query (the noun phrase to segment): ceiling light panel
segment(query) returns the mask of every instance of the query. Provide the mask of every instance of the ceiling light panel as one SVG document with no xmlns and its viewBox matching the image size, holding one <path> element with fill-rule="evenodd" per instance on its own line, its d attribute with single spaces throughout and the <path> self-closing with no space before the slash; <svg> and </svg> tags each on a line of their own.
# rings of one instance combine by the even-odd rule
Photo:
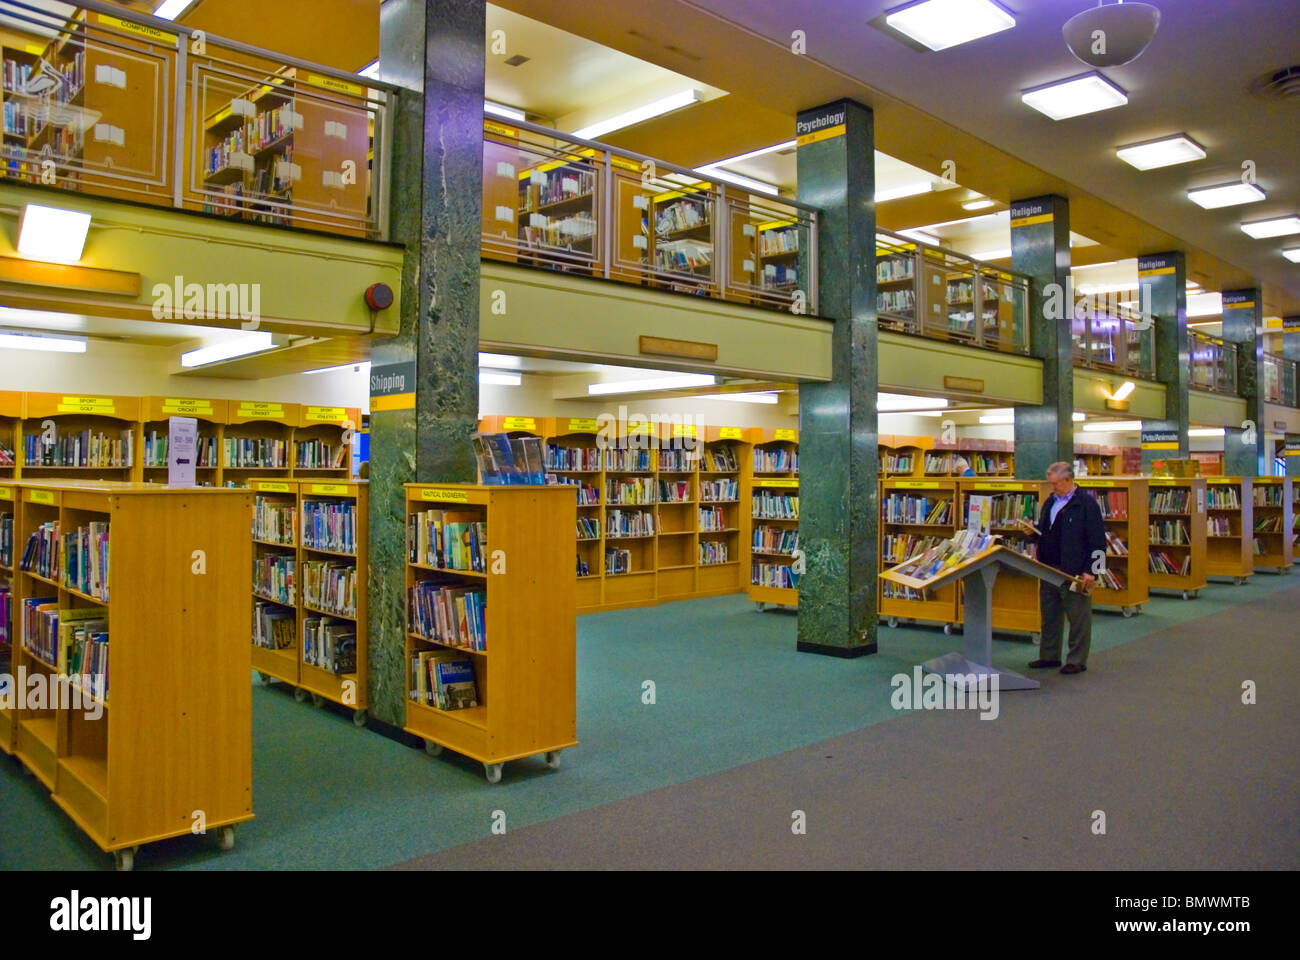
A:
<svg viewBox="0 0 1300 960">
<path fill-rule="evenodd" d="M 1015 18 L 992 0 L 919 0 L 885 14 L 885 22 L 889 27 L 936 52 L 1012 28 L 1017 24 Z"/>
<path fill-rule="evenodd" d="M 1189 190 L 1187 194 L 1189 199 L 1205 209 L 1214 209 L 1260 201 L 1266 198 L 1264 191 L 1254 184 L 1235 181 L 1230 183 Z"/>
<path fill-rule="evenodd" d="M 1253 238 L 1262 239 L 1290 235 L 1300 233 L 1300 216 L 1289 215 L 1282 217 L 1278 217 L 1257 221 L 1240 223 L 1241 230 Z"/>
<path fill-rule="evenodd" d="M 1119 158 L 1139 170 L 1144 171 L 1206 158 L 1206 152 L 1199 144 L 1182 134 L 1176 136 L 1149 141 L 1118 148 L 1116 152 Z"/>
<path fill-rule="evenodd" d="M 1090 73 L 1023 91 L 1021 101 L 1052 119 L 1058 121 L 1121 106 L 1128 102 L 1127 93 L 1098 73 Z"/>
</svg>

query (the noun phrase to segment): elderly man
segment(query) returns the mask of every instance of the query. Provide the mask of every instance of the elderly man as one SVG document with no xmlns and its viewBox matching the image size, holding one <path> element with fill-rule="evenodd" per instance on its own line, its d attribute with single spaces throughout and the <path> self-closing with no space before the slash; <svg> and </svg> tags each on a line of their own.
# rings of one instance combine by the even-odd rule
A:
<svg viewBox="0 0 1300 960">
<path fill-rule="evenodd" d="M 1057 462 L 1048 467 L 1046 476 L 1053 490 L 1042 506 L 1037 526 L 1022 518 L 1017 524 L 1038 547 L 1036 559 L 1082 580 L 1083 591 L 1071 582 L 1058 587 L 1040 582 L 1040 603 L 1042 619 L 1040 658 L 1028 663 L 1029 668 L 1061 668 L 1061 649 L 1064 617 L 1070 620 L 1068 660 L 1060 672 L 1067 675 L 1085 672 L 1091 637 L 1091 590 L 1096 578 L 1094 571 L 1105 562 L 1106 540 L 1103 519 L 1097 501 L 1077 486 L 1072 465 L 1066 462 Z"/>
</svg>

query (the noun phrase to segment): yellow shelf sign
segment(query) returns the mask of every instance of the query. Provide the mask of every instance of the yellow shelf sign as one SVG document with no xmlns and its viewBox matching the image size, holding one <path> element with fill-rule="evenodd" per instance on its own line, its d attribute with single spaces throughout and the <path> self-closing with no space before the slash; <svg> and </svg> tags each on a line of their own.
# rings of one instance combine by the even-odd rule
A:
<svg viewBox="0 0 1300 960">
<path fill-rule="evenodd" d="M 62 401 L 57 406 L 57 412 L 62 413 L 78 413 L 111 416 L 115 415 L 115 402 L 112 398 L 92 397 L 63 396 Z"/>
<path fill-rule="evenodd" d="M 774 439 L 784 441 L 797 441 L 797 431 L 792 429 L 776 429 L 774 432 Z"/>
<path fill-rule="evenodd" d="M 162 407 L 162 413 L 167 414 L 186 415 L 190 416 L 199 415 L 213 415 L 212 401 L 196 399 L 165 398 Z"/>
<path fill-rule="evenodd" d="M 13 489 L 8 487 L 0 487 L 0 500 L 7 500 L 12 501 L 14 498 Z"/>
<path fill-rule="evenodd" d="M 568 421 L 568 431 L 572 433 L 583 432 L 596 432 L 598 429 L 598 421 L 594 418 L 570 418 Z"/>
<path fill-rule="evenodd" d="M 743 436 L 742 428 L 733 427 L 721 427 L 719 430 L 719 439 L 726 440 L 741 440 Z"/>
<path fill-rule="evenodd" d="M 51 505 L 55 504 L 55 495 L 52 491 L 32 490 L 28 494 L 28 501 L 33 503 Z"/>
<path fill-rule="evenodd" d="M 286 493 L 290 492 L 290 485 L 284 482 L 268 481 L 256 481 L 255 484 L 256 489 L 266 492 L 273 492 Z"/>
<path fill-rule="evenodd" d="M 693 424 L 672 424 L 672 437 L 691 437 L 693 438 L 697 436 L 697 427 Z"/>
<path fill-rule="evenodd" d="M 241 417 L 262 418 L 283 417 L 284 413 L 283 403 L 241 401 L 236 414 Z"/>
<path fill-rule="evenodd" d="M 1117 481 L 1111 480 L 1099 480 L 1085 477 L 1080 479 L 1080 484 L 1095 487 L 1115 487 L 1120 485 Z"/>
<path fill-rule="evenodd" d="M 534 417 L 508 416 L 504 418 L 504 429 L 507 431 L 533 431 L 537 430 L 536 421 Z"/>
<path fill-rule="evenodd" d="M 443 488 L 424 488 L 420 490 L 421 499 L 427 501 L 443 501 L 468 503 L 468 491 Z"/>
<path fill-rule="evenodd" d="M 338 407 L 308 406 L 307 410 L 306 419 L 310 421 L 325 422 L 341 422 L 347 419 L 347 413 L 346 408 Z"/>
<path fill-rule="evenodd" d="M 138 35 L 150 40 L 175 46 L 177 38 L 175 34 L 169 33 L 153 27 L 124 20 L 100 13 L 98 17 L 99 23 L 122 31 Z"/>
<path fill-rule="evenodd" d="M 752 482 L 754 486 L 791 488 L 798 488 L 798 480 L 776 479 L 767 480 L 765 479 L 756 479 Z"/>
<path fill-rule="evenodd" d="M 975 486 L 976 489 L 983 490 L 1023 490 L 1033 491 L 1037 488 L 1031 483 L 988 481 L 980 481 Z"/>
<path fill-rule="evenodd" d="M 891 486 L 895 488 L 906 489 L 936 489 L 940 487 L 940 483 L 935 481 L 892 481 Z"/>
<path fill-rule="evenodd" d="M 330 495 L 349 495 L 351 491 L 347 484 L 311 484 L 310 489 L 311 494 Z"/>
</svg>

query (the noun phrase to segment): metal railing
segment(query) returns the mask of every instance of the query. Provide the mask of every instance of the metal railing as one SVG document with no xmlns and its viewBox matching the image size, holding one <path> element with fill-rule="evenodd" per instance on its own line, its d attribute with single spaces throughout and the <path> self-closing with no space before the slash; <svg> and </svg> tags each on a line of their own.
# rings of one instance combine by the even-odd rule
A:
<svg viewBox="0 0 1300 960">
<path fill-rule="evenodd" d="M 1196 331 L 1189 330 L 1190 388 L 1232 395 L 1237 395 L 1237 345 Z"/>
<path fill-rule="evenodd" d="M 1292 407 L 1300 406 L 1297 402 L 1297 362 L 1278 355 L 1265 352 L 1263 356 L 1263 394 L 1266 401 Z"/>
<path fill-rule="evenodd" d="M 1155 377 L 1155 343 L 1153 322 L 1124 310 L 1110 312 L 1074 313 L 1071 324 L 1074 366 L 1109 371 L 1149 379 Z"/>
<path fill-rule="evenodd" d="M 6 46 L 3 67 L 4 121 L 0 173 L 9 180 L 210 213 L 246 221 L 295 226 L 381 239 L 387 232 L 386 188 L 388 123 L 397 88 L 92 0 L 84 0 L 70 19 L 19 0 L 0 0 L 0 14 L 9 28 L 33 39 L 22 48 Z"/>
<path fill-rule="evenodd" d="M 484 119 L 482 254 L 485 258 L 811 315 L 818 312 L 816 210 L 796 201 L 750 192 L 689 169 L 526 122 Z"/>
<path fill-rule="evenodd" d="M 880 329 L 957 342 L 1002 352 L 1029 354 L 1030 348 L 1028 313 L 1029 278 L 950 251 L 884 231 L 877 231 L 877 310 Z"/>
</svg>

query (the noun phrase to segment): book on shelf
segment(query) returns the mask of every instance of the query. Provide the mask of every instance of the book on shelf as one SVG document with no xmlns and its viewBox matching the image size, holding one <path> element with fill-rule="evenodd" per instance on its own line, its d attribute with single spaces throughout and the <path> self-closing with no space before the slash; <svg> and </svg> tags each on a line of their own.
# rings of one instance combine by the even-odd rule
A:
<svg viewBox="0 0 1300 960">
<path fill-rule="evenodd" d="M 330 672 L 338 676 L 356 673 L 356 625 L 352 621 L 336 619 L 328 616 L 307 616 L 303 622 L 303 634 L 302 657 L 304 663 Z"/>
<path fill-rule="evenodd" d="M 9 567 L 13 562 L 13 514 L 1 514 L 0 519 L 0 566 Z"/>
<path fill-rule="evenodd" d="M 20 570 L 34 573 L 47 579 L 54 579 L 60 567 L 60 525 L 58 521 L 48 521 L 39 525 L 28 537 L 19 566 Z"/>
<path fill-rule="evenodd" d="M 86 429 L 69 433 L 59 433 L 56 424 L 54 433 L 43 433 L 24 436 L 25 465 L 96 468 L 125 468 L 133 465 L 134 446 L 131 429 L 120 430 L 116 435 L 97 430 Z"/>
<path fill-rule="evenodd" d="M 463 511 L 447 511 L 432 509 L 411 514 L 408 519 L 408 561 L 424 566 L 452 571 L 486 572 L 487 526 L 480 513 Z"/>
<path fill-rule="evenodd" d="M 579 577 L 586 577 L 591 575 L 588 563 L 582 559 L 581 555 L 576 555 L 576 575 Z"/>
<path fill-rule="evenodd" d="M 1149 509 L 1151 514 L 1185 514 L 1189 512 L 1190 495 L 1191 491 L 1185 488 L 1175 488 L 1171 489 L 1153 489 L 1150 494 Z"/>
<path fill-rule="evenodd" d="M 765 562 L 753 562 L 751 568 L 751 583 L 756 586 L 786 589 L 797 589 L 799 576 L 790 565 L 776 564 Z"/>
<path fill-rule="evenodd" d="M 1281 484 L 1256 484 L 1253 488 L 1253 497 L 1254 505 L 1258 507 L 1281 507 L 1283 503 L 1283 490 Z"/>
<path fill-rule="evenodd" d="M 698 511 L 698 529 L 702 532 L 717 532 L 725 530 L 727 526 L 725 511 L 720 507 L 702 507 Z"/>
<path fill-rule="evenodd" d="M 548 443 L 546 449 L 546 471 L 572 471 L 595 472 L 600 470 L 600 450 L 595 447 L 567 447 L 554 443 Z"/>
<path fill-rule="evenodd" d="M 1238 532 L 1233 529 L 1232 517 L 1226 516 L 1221 516 L 1209 515 L 1207 519 L 1207 535 L 1212 537 L 1227 538 L 1239 536 Z"/>
<path fill-rule="evenodd" d="M 1260 517 L 1255 520 L 1255 533 L 1275 534 L 1279 534 L 1283 532 L 1283 518 L 1279 515 L 1268 517 Z"/>
<path fill-rule="evenodd" d="M 997 538 L 986 533 L 966 529 L 932 547 L 925 550 L 896 567 L 890 572 L 919 581 L 934 580 L 952 568 L 968 561 L 994 546 Z"/>
<path fill-rule="evenodd" d="M 1097 502 L 1104 520 L 1128 520 L 1128 492 L 1124 490 L 1102 490 L 1085 488 L 1087 493 L 1094 498 Z"/>
<path fill-rule="evenodd" d="M 881 520 L 886 523 L 944 525 L 952 523 L 952 499 L 947 497 L 932 497 L 893 493 L 881 500 Z"/>
<path fill-rule="evenodd" d="M 882 555 L 882 562 L 889 564 L 900 564 L 928 550 L 938 547 L 942 543 L 943 538 L 931 535 L 921 536 L 910 534 L 885 534 L 881 537 Z"/>
<path fill-rule="evenodd" d="M 724 564 L 729 561 L 727 542 L 720 540 L 712 540 L 702 539 L 699 543 L 699 562 L 701 566 L 709 565 Z"/>
<path fill-rule="evenodd" d="M 657 498 L 655 483 L 651 477 L 634 479 L 606 478 L 606 503 L 611 505 L 648 504 L 655 503 Z M 663 488 L 668 489 L 670 485 L 667 481 L 663 481 Z"/>
<path fill-rule="evenodd" d="M 512 437 L 506 433 L 472 435 L 472 443 L 480 475 L 484 484 L 501 485 L 541 485 L 545 483 L 545 461 L 541 438 L 533 436 Z"/>
<path fill-rule="evenodd" d="M 1149 569 L 1151 573 L 1169 574 L 1173 575 L 1186 576 L 1190 575 L 1191 561 L 1191 554 L 1184 554 L 1181 559 L 1159 550 L 1149 552 Z"/>
<path fill-rule="evenodd" d="M 611 539 L 623 537 L 634 537 L 653 536 L 655 532 L 654 515 L 649 511 L 626 511 L 614 509 L 606 511 L 606 539 Z"/>
<path fill-rule="evenodd" d="M 11 673 L 10 664 L 10 652 L 12 641 L 10 630 L 11 618 L 13 614 L 13 596 L 11 583 L 5 577 L 0 577 L 0 672 Z"/>
<path fill-rule="evenodd" d="M 223 441 L 224 467 L 237 468 L 288 469 L 288 443 L 282 439 L 267 438 L 227 437 Z"/>
<path fill-rule="evenodd" d="M 408 597 L 408 614 L 412 630 L 423 639 L 449 646 L 481 651 L 486 650 L 486 590 L 480 587 L 440 579 L 418 580 L 410 589 Z"/>
<path fill-rule="evenodd" d="M 583 483 L 576 478 L 547 474 L 547 484 L 571 486 L 575 488 L 576 501 L 578 506 L 594 506 L 600 504 L 600 490 L 594 486 Z"/>
<path fill-rule="evenodd" d="M 754 527 L 752 539 L 753 550 L 765 554 L 793 555 L 798 548 L 798 528 L 784 527 L 776 527 L 760 524 Z"/>
<path fill-rule="evenodd" d="M 694 471 L 699 461 L 698 451 L 673 447 L 663 448 L 658 451 L 658 468 L 661 473 L 685 473 Z"/>
<path fill-rule="evenodd" d="M 357 504 L 352 501 L 323 501 L 307 500 L 302 503 L 303 518 L 302 543 L 307 547 L 349 554 L 356 554 L 357 517 Z"/>
<path fill-rule="evenodd" d="M 294 502 L 286 502 L 259 495 L 254 500 L 253 538 L 287 546 L 294 546 L 296 526 L 296 508 Z"/>
<path fill-rule="evenodd" d="M 773 493 L 765 489 L 761 489 L 752 494 L 752 514 L 755 519 L 784 519 L 797 520 L 799 516 L 799 497 L 795 495 Z"/>
<path fill-rule="evenodd" d="M 914 460 L 913 455 L 909 453 L 900 454 L 886 453 L 881 458 L 881 472 L 887 474 L 910 474 L 913 468 Z"/>
<path fill-rule="evenodd" d="M 478 706 L 478 696 L 473 661 L 455 653 L 435 651 L 418 651 L 412 659 L 412 684 L 411 699 L 440 710 L 457 710 Z"/>
<path fill-rule="evenodd" d="M 145 433 L 143 440 L 144 452 L 143 466 L 151 468 L 166 468 L 168 464 L 169 435 L 165 432 L 152 430 Z M 196 441 L 196 467 L 212 467 L 216 465 L 217 453 L 217 438 L 213 436 L 199 436 Z"/>
<path fill-rule="evenodd" d="M 703 198 L 697 199 L 684 198 L 673 203 L 660 206 L 656 211 L 656 233 L 662 237 L 673 233 L 708 225 L 709 221 L 708 211 Z"/>
<path fill-rule="evenodd" d="M 1240 493 L 1237 486 L 1222 484 L 1211 484 L 1206 491 L 1206 503 L 1208 509 L 1225 509 L 1238 510 L 1242 507 Z"/>
<path fill-rule="evenodd" d="M 704 472 L 717 473 L 723 473 L 738 472 L 738 459 L 733 445 L 724 443 L 705 446 L 701 463 L 701 468 Z"/>
<path fill-rule="evenodd" d="M 109 523 L 105 521 L 93 521 L 65 535 L 62 549 L 63 565 L 62 581 L 66 586 L 105 602 L 109 600 L 108 580 L 109 566 Z"/>
<path fill-rule="evenodd" d="M 287 649 L 293 646 L 295 641 L 295 613 L 287 607 L 265 601 L 259 600 L 254 603 L 252 640 L 254 645 L 266 649 Z"/>
<path fill-rule="evenodd" d="M 53 667 L 58 654 L 57 643 L 58 605 L 57 597 L 32 597 L 22 599 L 20 611 L 21 621 L 20 633 L 22 648 Z"/>
<path fill-rule="evenodd" d="M 356 615 L 357 592 L 357 576 L 355 564 L 334 560 L 305 560 L 302 565 L 302 580 L 305 603 L 315 608 L 343 617 L 352 617 Z"/>
<path fill-rule="evenodd" d="M 576 520 L 576 534 L 578 540 L 596 540 L 600 538 L 600 522 L 598 518 L 586 516 L 579 516 Z"/>
<path fill-rule="evenodd" d="M 798 473 L 799 452 L 778 447 L 773 448 L 755 447 L 753 451 L 753 472 L 758 473 Z"/>
<path fill-rule="evenodd" d="M 1149 525 L 1149 543 L 1153 546 L 1188 546 L 1191 541 L 1190 532 L 1184 520 L 1166 520 L 1164 521 L 1152 521 Z"/>
<path fill-rule="evenodd" d="M 334 445 L 319 439 L 310 439 L 296 442 L 295 467 L 303 469 L 343 469 L 350 449 L 344 444 Z"/>
<path fill-rule="evenodd" d="M 1101 588 L 1117 591 L 1122 591 L 1126 589 L 1126 582 L 1122 574 L 1110 568 L 1105 568 L 1097 577 L 1097 586 Z"/>
<path fill-rule="evenodd" d="M 653 471 L 652 451 L 645 449 L 637 449 L 618 447 L 608 447 L 603 451 L 604 470 L 615 472 L 648 473 Z"/>
<path fill-rule="evenodd" d="M 699 484 L 700 488 L 700 501 L 705 502 L 736 502 L 739 498 L 739 484 L 734 480 L 723 479 L 719 480 L 701 480 Z"/>
<path fill-rule="evenodd" d="M 608 548 L 605 554 L 605 574 L 610 575 L 620 575 L 632 572 L 631 563 L 631 550 L 624 549 Z"/>
<path fill-rule="evenodd" d="M 1117 535 L 1113 531 L 1105 530 L 1106 554 L 1117 556 L 1128 556 L 1128 545 Z"/>
<path fill-rule="evenodd" d="M 659 482 L 658 499 L 661 503 L 684 502 L 691 500 L 690 482 L 686 480 L 671 481 L 661 479 Z"/>
<path fill-rule="evenodd" d="M 254 558 L 253 587 L 255 592 L 282 604 L 291 605 L 296 604 L 296 558 L 292 555 L 273 553 L 267 553 Z"/>
</svg>

